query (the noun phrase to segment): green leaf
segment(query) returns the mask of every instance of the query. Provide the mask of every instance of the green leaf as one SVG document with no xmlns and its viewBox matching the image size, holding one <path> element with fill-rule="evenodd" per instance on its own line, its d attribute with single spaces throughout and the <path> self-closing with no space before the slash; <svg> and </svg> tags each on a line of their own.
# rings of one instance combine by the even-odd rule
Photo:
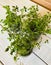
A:
<svg viewBox="0 0 51 65">
<path fill-rule="evenodd" d="M 15 55 L 14 58 L 15 62 L 17 58 Z"/>
<path fill-rule="evenodd" d="M 47 29 L 46 32 L 46 33 L 51 34 L 51 29 Z"/>
<path fill-rule="evenodd" d="M 10 50 L 12 51 L 10 53 L 12 56 L 14 52 L 15 52 L 14 48 Z"/>
<path fill-rule="evenodd" d="M 17 5 L 15 6 L 11 6 L 14 8 L 12 10 L 15 12 L 19 12 L 19 9 Z"/>
<path fill-rule="evenodd" d="M 44 42 L 47 43 L 48 43 L 48 39 Z"/>
<path fill-rule="evenodd" d="M 4 8 L 8 11 L 6 12 L 7 14 L 10 13 L 10 6 L 8 5 L 2 7 Z"/>
<path fill-rule="evenodd" d="M 9 51 L 10 46 L 8 46 L 5 50 L 5 52 Z"/>
</svg>

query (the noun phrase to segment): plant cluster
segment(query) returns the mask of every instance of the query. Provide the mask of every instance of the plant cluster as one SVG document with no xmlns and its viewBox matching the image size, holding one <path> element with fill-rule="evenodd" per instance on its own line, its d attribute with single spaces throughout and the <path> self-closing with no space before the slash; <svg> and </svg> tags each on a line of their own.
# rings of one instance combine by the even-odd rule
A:
<svg viewBox="0 0 51 65">
<path fill-rule="evenodd" d="M 15 54 L 14 59 L 18 58 L 17 57 L 17 54 L 24 56 L 28 55 L 32 52 L 33 48 L 37 46 L 38 47 L 40 47 L 39 43 L 41 43 L 37 41 L 39 38 L 41 34 L 50 33 L 51 35 L 51 29 L 47 27 L 49 26 L 48 25 L 51 21 L 51 14 L 49 13 L 46 14 L 42 16 L 38 13 L 38 6 L 31 6 L 30 8 L 26 8 L 25 6 L 21 9 L 20 10 L 18 6 L 12 6 L 12 10 L 11 11 L 10 6 L 3 6 L 6 10 L 6 16 L 5 20 L 0 21 L 3 23 L 2 31 L 7 31 L 9 36 L 9 38 L 8 38 L 10 41 L 10 46 L 7 47 L 5 51 L 6 51 L 10 50 L 10 54 L 13 55 L 14 52 Z"/>
</svg>

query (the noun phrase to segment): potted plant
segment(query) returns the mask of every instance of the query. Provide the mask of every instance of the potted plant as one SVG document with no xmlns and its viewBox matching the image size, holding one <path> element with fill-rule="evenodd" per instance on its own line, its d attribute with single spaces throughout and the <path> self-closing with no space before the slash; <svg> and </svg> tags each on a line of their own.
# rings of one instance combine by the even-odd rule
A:
<svg viewBox="0 0 51 65">
<path fill-rule="evenodd" d="M 12 6 L 12 10 L 11 11 L 10 6 L 3 6 L 6 10 L 6 16 L 5 20 L 1 20 L 2 24 L 3 22 L 3 27 L 1 23 L 2 29 L 1 31 L 7 31 L 9 36 L 9 38 L 8 38 L 10 42 L 10 46 L 7 47 L 5 51 L 6 51 L 10 50 L 10 54 L 13 55 L 13 53 L 15 53 L 14 60 L 16 60 L 18 56 L 16 55 L 26 56 L 30 54 L 32 52 L 33 48 L 37 47 L 35 46 L 40 47 L 40 44 L 38 44 L 42 41 L 40 40 L 39 42 L 37 41 L 39 38 L 41 34 L 47 35 L 46 34 L 46 33 L 50 33 L 51 35 L 51 28 L 48 27 L 48 25 L 51 21 L 51 13 L 48 13 L 42 16 L 38 13 L 38 6 L 31 6 L 30 8 L 26 8 L 25 6 L 21 9 L 20 9 L 16 6 Z"/>
</svg>

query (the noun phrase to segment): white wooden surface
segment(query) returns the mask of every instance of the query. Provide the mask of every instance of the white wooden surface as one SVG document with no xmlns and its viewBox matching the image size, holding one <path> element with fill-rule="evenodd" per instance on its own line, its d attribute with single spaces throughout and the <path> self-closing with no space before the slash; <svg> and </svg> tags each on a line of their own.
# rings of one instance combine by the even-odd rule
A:
<svg viewBox="0 0 51 65">
<path fill-rule="evenodd" d="M 3 35 L 0 31 L 0 59 L 4 64 L 5 65 L 24 65 L 22 64 L 27 65 L 45 65 L 43 62 L 34 55 L 33 54 L 33 53 L 30 55 L 26 57 L 21 57 L 19 58 L 21 59 L 16 62 L 14 62 L 13 58 L 14 57 L 10 55 L 9 52 L 5 53 L 4 49 L 5 51 L 5 49 L 9 44 L 9 42 L 7 38 L 8 36 L 7 32 L 6 31 Z M 42 44 L 41 42 L 41 47 L 39 51 L 39 49 L 35 49 L 32 51 L 34 51 L 44 60 L 49 64 L 47 65 L 51 65 L 51 39 L 49 39 L 49 43 L 48 44 L 44 44 L 44 40 L 48 37 L 43 36 L 44 38 Z M 5 10 L 3 9 L 1 5 L 10 5 L 10 6 L 14 5 L 18 5 L 20 8 L 24 6 L 31 7 L 29 6 L 36 4 L 28 0 L 0 0 L 0 18 L 5 18 L 6 14 L 5 16 Z M 40 11 L 42 15 L 45 14 L 48 10 L 45 9 L 39 6 L 39 10 L 40 8 L 39 12 Z M 51 37 L 51 35 L 47 35 L 50 37 Z M 1 31 L 1 26 L 0 29 Z"/>
</svg>

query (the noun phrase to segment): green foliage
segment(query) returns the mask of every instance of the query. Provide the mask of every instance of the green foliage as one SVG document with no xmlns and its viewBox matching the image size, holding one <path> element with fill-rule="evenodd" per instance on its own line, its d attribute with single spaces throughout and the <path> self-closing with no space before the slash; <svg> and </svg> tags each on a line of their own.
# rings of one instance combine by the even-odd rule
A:
<svg viewBox="0 0 51 65">
<path fill-rule="evenodd" d="M 46 32 L 47 33 L 51 34 L 51 29 L 47 29 Z"/>
<path fill-rule="evenodd" d="M 10 48 L 10 54 L 13 55 L 13 53 L 16 53 L 23 56 L 29 55 L 32 51 L 33 48 L 37 46 L 38 47 L 40 47 L 39 43 L 36 41 L 39 39 L 40 35 L 49 32 L 47 33 L 51 33 L 51 28 L 49 31 L 48 29 L 48 25 L 51 21 L 51 14 L 49 13 L 45 14 L 47 15 L 41 16 L 39 15 L 38 10 L 38 6 L 33 6 L 27 9 L 25 6 L 21 9 L 19 10 L 20 9 L 16 6 L 13 6 L 12 9 L 12 11 L 9 6 L 3 6 L 6 10 L 6 15 L 7 15 L 5 20 L 2 21 L 3 25 L 4 25 L 2 30 L 5 31 L 7 31 L 9 36 L 9 38 L 8 38 L 10 41 L 11 42 L 10 45 L 6 50 L 7 52 Z M 15 54 L 14 59 L 15 61 L 17 56 Z M 20 14 L 17 13 L 20 12 Z"/>
</svg>

